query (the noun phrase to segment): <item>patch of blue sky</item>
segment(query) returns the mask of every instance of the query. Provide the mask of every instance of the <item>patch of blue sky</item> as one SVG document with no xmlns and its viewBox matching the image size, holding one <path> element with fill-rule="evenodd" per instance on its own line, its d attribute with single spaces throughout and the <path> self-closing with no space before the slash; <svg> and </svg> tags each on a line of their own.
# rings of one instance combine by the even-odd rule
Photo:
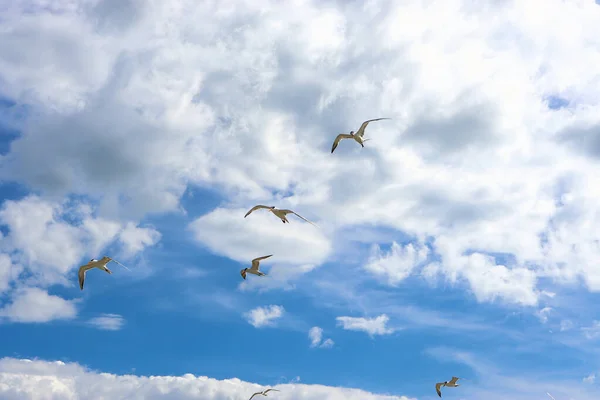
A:
<svg viewBox="0 0 600 400">
<path fill-rule="evenodd" d="M 561 97 L 557 95 L 551 95 L 546 97 L 546 101 L 549 109 L 556 110 L 569 106 L 570 102 L 568 99 Z"/>
</svg>

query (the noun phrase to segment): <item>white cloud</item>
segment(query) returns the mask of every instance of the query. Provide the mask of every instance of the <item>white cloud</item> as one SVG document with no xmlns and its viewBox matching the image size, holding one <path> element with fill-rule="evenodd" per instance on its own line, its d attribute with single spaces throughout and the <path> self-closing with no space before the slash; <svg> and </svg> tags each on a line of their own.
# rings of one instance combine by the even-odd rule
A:
<svg viewBox="0 0 600 400">
<path fill-rule="evenodd" d="M 275 261 L 290 264 L 317 264 L 323 262 L 329 254 L 331 247 L 328 239 L 321 230 L 301 220 L 290 221 L 290 224 L 284 224 L 270 213 L 257 211 L 246 218 L 244 216 L 248 209 L 225 209 L 219 208 L 191 222 L 190 227 L 196 240 L 206 246 L 212 251 L 243 263 L 249 263 L 252 259 L 263 255 L 274 254 L 267 262 Z"/>
<path fill-rule="evenodd" d="M 248 322 L 252 325 L 257 328 L 268 326 L 273 326 L 275 321 L 283 316 L 285 311 L 283 307 L 278 305 L 270 305 L 268 306 L 255 308 L 244 314 Z"/>
<path fill-rule="evenodd" d="M 0 309 L 0 318 L 5 318 L 12 322 L 31 323 L 42 323 L 54 320 L 67 320 L 75 318 L 77 313 L 76 304 L 78 300 L 66 300 L 60 297 L 54 295 L 50 295 L 42 289 L 30 287 L 32 288 L 23 288 L 16 291 L 12 298 L 12 302 Z"/>
<path fill-rule="evenodd" d="M 329 338 L 323 341 L 323 329 L 317 326 L 313 326 L 308 332 L 308 336 L 311 342 L 309 347 L 313 347 L 329 348 L 334 345 L 334 341 Z"/>
<path fill-rule="evenodd" d="M 596 321 L 593 321 L 592 325 L 587 327 L 582 327 L 581 329 L 587 339 L 594 339 L 600 337 L 600 321 Z"/>
<path fill-rule="evenodd" d="M 583 382 L 587 383 L 592 384 L 594 383 L 596 378 L 596 374 L 594 373 L 593 373 L 589 375 L 588 376 L 583 378 Z"/>
<path fill-rule="evenodd" d="M 184 400 L 201 398 L 206 399 L 243 399 L 263 388 L 257 384 L 243 381 L 237 378 L 221 380 L 189 374 L 181 376 L 151 376 L 119 375 L 95 372 L 88 370 L 76 363 L 52 362 L 37 360 L 22 360 L 4 357 L 0 362 L 0 397 L 12 400 L 73 399 L 101 400 L 109 398 L 114 399 L 137 399 L 158 400 L 166 397 Z M 407 397 L 376 394 L 357 389 L 293 383 L 274 385 L 280 391 L 277 397 L 282 400 L 300 399 L 313 400 L 325 398 L 333 400 L 412 400 Z"/>
<path fill-rule="evenodd" d="M 230 10 L 227 4 L 199 4 L 176 0 L 173 7 L 162 2 L 132 3 L 122 12 L 107 6 L 47 6 L 30 9 L 24 2 L 3 11 L 4 30 L 0 34 L 0 71 L 5 95 L 28 107 L 30 117 L 7 154 L 0 157 L 0 179 L 15 180 L 47 195 L 83 194 L 99 201 L 106 218 L 138 220 L 149 213 L 180 210 L 180 198 L 189 186 L 216 188 L 227 197 L 226 209 L 244 207 L 259 201 L 309 211 L 325 228 L 327 240 L 298 221 L 265 234 L 258 245 L 282 246 L 288 262 L 319 265 L 337 249 L 336 231 L 366 224 L 398 230 L 410 236 L 431 238 L 431 250 L 439 260 L 437 272 L 452 282 L 467 281 L 478 301 L 496 301 L 535 306 L 546 277 L 558 285 L 583 279 L 590 291 L 600 290 L 598 212 L 595 165 L 600 154 L 594 138 L 600 126 L 600 84 L 591 65 L 600 63 L 598 7 L 594 2 L 498 2 L 486 8 L 470 2 L 450 0 L 434 12 L 420 2 L 383 1 L 372 8 L 358 3 L 324 9 L 319 1 L 301 2 L 291 14 L 286 4 L 248 3 Z M 394 119 L 369 125 L 366 149 L 347 143 L 332 155 L 328 152 L 335 134 L 357 128 L 364 119 L 387 115 Z M 225 218 L 213 239 L 195 234 L 210 250 L 233 257 L 222 240 L 226 228 L 239 228 Z M 480 254 L 503 253 L 514 256 L 515 264 L 494 266 L 489 275 L 483 272 L 497 262 L 464 255 L 473 251 Z M 252 257 L 247 235 L 258 232 L 254 226 L 232 231 L 243 258 Z M 400 280 L 410 267 L 394 269 L 392 277 L 381 262 L 378 268 L 389 281 Z M 547 108 L 549 96 L 565 98 L 569 106 L 559 110 Z M 305 238 L 276 237 L 283 228 Z M 208 214 L 198 228 L 216 228 Z M 538 5 L 544 9 L 543 15 L 530 11 Z M 141 234 L 129 244 L 142 243 Z M 69 229 L 53 233 L 69 236 Z"/>
<path fill-rule="evenodd" d="M 56 284 L 76 287 L 76 280 L 69 276 L 85 258 L 100 258 L 100 252 L 117 239 L 122 243 L 120 247 L 125 257 L 131 257 L 160 240 L 160 234 L 153 228 L 138 227 L 133 222 L 123 223 L 96 216 L 95 211 L 89 204 L 76 201 L 59 201 L 48 200 L 32 195 L 17 201 L 8 200 L 3 203 L 0 212 L 0 224 L 8 228 L 8 233 L 0 242 L 0 293 L 7 292 L 9 297 L 4 301 L 4 315 L 14 321 L 29 322 L 41 322 L 74 317 L 76 309 L 72 302 L 53 295 L 49 296 L 43 288 Z M 38 310 L 33 310 L 38 302 L 43 302 L 47 297 L 49 303 Z M 27 271 L 26 280 L 18 280 L 22 271 Z M 8 290 L 14 286 L 14 291 Z"/>
<path fill-rule="evenodd" d="M 92 318 L 86 322 L 97 329 L 116 331 L 121 329 L 125 323 L 125 319 L 121 315 L 115 314 L 102 314 L 101 316 Z"/>
<path fill-rule="evenodd" d="M 319 345 L 322 339 L 323 329 L 317 326 L 313 326 L 309 331 L 308 334 L 309 338 L 311 341 L 311 347 L 315 347 Z"/>
<path fill-rule="evenodd" d="M 119 234 L 119 240 L 124 246 L 123 250 L 126 257 L 130 257 L 141 252 L 147 247 L 153 246 L 155 244 L 160 240 L 161 234 L 153 228 L 141 228 L 130 222 L 129 221 Z"/>
<path fill-rule="evenodd" d="M 426 247 L 418 244 L 415 245 L 411 243 L 402 246 L 392 241 L 392 243 L 389 253 L 384 253 L 376 243 L 372 247 L 368 262 L 365 266 L 365 269 L 377 276 L 384 278 L 390 286 L 396 285 L 410 275 L 413 269 L 418 265 L 426 260 L 430 250 Z"/>
<path fill-rule="evenodd" d="M 66 284 L 65 274 L 78 264 L 84 256 L 99 258 L 98 253 L 117 237 L 124 241 L 124 249 L 130 256 L 155 243 L 146 239 L 150 237 L 156 239 L 161 236 L 151 228 L 138 228 L 129 222 L 124 229 L 120 223 L 93 216 L 91 207 L 87 204 L 79 203 L 72 204 L 47 201 L 36 196 L 30 196 L 18 201 L 6 201 L 0 210 L 0 223 L 8 227 L 9 233 L 3 242 L 3 250 L 10 253 L 23 265 L 34 274 L 36 283 L 48 285 L 58 283 Z M 141 242 L 136 240 L 134 235 L 142 235 Z M 78 222 L 71 222 L 74 218 Z"/>
<path fill-rule="evenodd" d="M 365 332 L 372 337 L 376 335 L 385 335 L 393 333 L 396 330 L 386 327 L 389 320 L 388 315 L 383 314 L 373 318 L 355 317 L 344 316 L 336 317 L 337 322 L 344 330 L 363 331 Z"/>
<path fill-rule="evenodd" d="M 548 320 L 548 315 L 552 310 L 552 308 L 550 307 L 544 307 L 536 312 L 536 314 L 540 321 L 545 324 Z"/>
<path fill-rule="evenodd" d="M 560 323 L 560 331 L 567 331 L 573 328 L 573 322 L 569 320 L 562 320 Z"/>
<path fill-rule="evenodd" d="M 492 301 L 499 299 L 505 302 L 531 306 L 538 304 L 540 293 L 536 288 L 537 278 L 536 272 L 528 268 L 516 266 L 511 268 L 504 265 L 495 263 L 493 257 L 478 253 L 473 253 L 467 256 L 460 256 L 452 257 L 452 263 L 442 266 L 438 263 L 428 265 L 425 270 L 426 275 L 430 280 L 432 275 L 439 274 L 441 269 L 445 269 L 447 279 L 453 282 L 461 277 L 468 282 L 476 298 L 480 301 Z"/>
</svg>

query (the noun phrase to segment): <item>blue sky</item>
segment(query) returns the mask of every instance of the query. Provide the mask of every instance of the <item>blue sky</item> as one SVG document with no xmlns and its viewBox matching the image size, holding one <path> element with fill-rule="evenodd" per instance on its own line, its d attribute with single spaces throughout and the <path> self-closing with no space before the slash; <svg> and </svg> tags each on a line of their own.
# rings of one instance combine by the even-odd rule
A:
<svg viewBox="0 0 600 400">
<path fill-rule="evenodd" d="M 342 3 L 300 2 L 290 11 L 291 3 L 239 2 L 235 6 L 178 0 L 168 4 L 133 1 L 56 2 L 50 7 L 24 0 L 0 11 L 4 26 L 0 37 L 0 129 L 0 337 L 0 394 L 10 399 L 67 398 L 246 398 L 262 387 L 278 385 L 280 399 L 435 399 L 435 383 L 457 376 L 465 379 L 460 387 L 442 389 L 446 400 L 547 398 L 588 400 L 598 398 L 600 315 L 595 306 L 600 288 L 597 183 L 600 83 L 590 66 L 600 59 L 600 8 L 592 1 L 570 4 L 554 0 L 544 2 L 544 17 L 522 4 L 489 4 L 489 10 L 456 0 L 428 9 L 418 2 Z M 89 258 L 114 257 L 132 270 L 109 264 L 112 274 L 89 270 L 83 292 L 78 289 L 77 270 Z M 346 139 L 330 154 L 335 135 L 357 129 L 363 120 L 379 117 L 393 118 L 368 125 L 365 148 Z M 243 218 L 255 203 L 289 208 L 318 224 L 318 228 L 290 215 L 288 225 L 262 210 Z M 267 277 L 239 276 L 253 258 L 268 254 L 274 255 L 260 264 Z"/>
</svg>

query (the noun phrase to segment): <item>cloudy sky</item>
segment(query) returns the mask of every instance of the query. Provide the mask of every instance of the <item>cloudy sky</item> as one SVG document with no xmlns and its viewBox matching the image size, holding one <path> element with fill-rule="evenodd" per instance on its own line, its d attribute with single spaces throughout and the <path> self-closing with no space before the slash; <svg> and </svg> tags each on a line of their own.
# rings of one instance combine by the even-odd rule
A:
<svg viewBox="0 0 600 400">
<path fill-rule="evenodd" d="M 268 396 L 276 399 L 436 400 L 434 383 L 456 376 L 464 378 L 461 387 L 444 389 L 445 400 L 544 400 L 548 391 L 557 400 L 596 400 L 600 394 L 600 185 L 600 9 L 595 0 L 379 0 L 351 1 L 339 0 L 14 0 L 0 4 L 0 397 L 10 400 L 193 399 L 246 399 L 255 391 L 273 385 L 282 391 Z M 104 254 L 119 260 L 132 271 L 110 264 L 112 274 L 90 270 L 83 292 L 77 285 L 77 267 Z M 264 210 L 242 217 L 255 203 L 290 208 L 319 225 L 315 227 L 291 215 L 286 225 Z M 368 125 L 365 148 L 347 139 L 331 154 L 334 136 L 357 129 L 365 119 L 391 117 Z M 269 276 L 241 278 L 240 272 L 255 257 L 274 254 L 260 265 Z"/>
</svg>

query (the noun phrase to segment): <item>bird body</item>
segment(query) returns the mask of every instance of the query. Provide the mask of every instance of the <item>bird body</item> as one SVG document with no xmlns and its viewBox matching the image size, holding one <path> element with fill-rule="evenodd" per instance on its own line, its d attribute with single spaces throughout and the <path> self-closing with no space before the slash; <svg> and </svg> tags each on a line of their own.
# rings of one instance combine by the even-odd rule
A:
<svg viewBox="0 0 600 400">
<path fill-rule="evenodd" d="M 452 377 L 451 381 L 447 381 L 436 383 L 435 388 L 436 386 L 436 391 L 439 397 L 442 397 L 441 392 L 441 387 L 456 387 L 461 386 L 455 382 L 461 378 L 456 377 Z"/>
<path fill-rule="evenodd" d="M 382 120 L 391 118 L 377 118 L 365 121 L 364 121 L 357 132 L 352 131 L 348 134 L 340 134 L 336 137 L 332 146 L 331 153 L 336 149 L 340 141 L 344 139 L 354 139 L 358 143 L 364 148 L 364 142 L 365 142 L 371 139 L 364 139 L 364 133 L 367 126 L 369 122 Z"/>
<path fill-rule="evenodd" d="M 289 214 L 293 214 L 307 222 L 317 227 L 317 225 L 303 217 L 291 210 L 285 209 L 278 209 L 273 206 L 256 205 L 247 212 L 244 217 L 245 219 L 249 215 L 254 211 L 260 209 L 265 209 L 271 212 L 276 216 L 284 223 L 290 223 L 286 216 Z"/>
<path fill-rule="evenodd" d="M 266 274 L 260 271 L 259 268 L 260 260 L 262 260 L 270 257 L 273 255 L 266 255 L 268 256 L 264 256 L 253 259 L 251 268 L 245 268 L 240 271 L 241 276 L 245 279 L 246 279 L 246 274 L 248 273 L 253 274 L 259 276 L 265 276 Z"/>
<path fill-rule="evenodd" d="M 111 274 L 113 273 L 105 266 L 112 260 L 110 257 L 105 256 L 99 260 L 91 259 L 88 263 L 84 265 L 79 268 L 78 274 L 80 289 L 83 290 L 86 273 L 89 269 L 97 268 Z"/>
</svg>

